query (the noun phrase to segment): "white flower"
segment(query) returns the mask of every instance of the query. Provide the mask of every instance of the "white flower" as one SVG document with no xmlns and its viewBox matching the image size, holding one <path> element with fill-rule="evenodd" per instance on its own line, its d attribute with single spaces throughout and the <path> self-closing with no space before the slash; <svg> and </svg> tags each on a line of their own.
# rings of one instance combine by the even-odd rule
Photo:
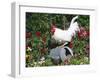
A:
<svg viewBox="0 0 100 80">
<path fill-rule="evenodd" d="M 27 50 L 28 51 L 32 51 L 32 48 L 28 47 Z"/>
<path fill-rule="evenodd" d="M 46 62 L 44 61 L 39 61 L 38 63 L 41 65 Z"/>
<path fill-rule="evenodd" d="M 40 60 L 40 61 L 44 61 L 45 59 L 43 56 Z"/>
</svg>

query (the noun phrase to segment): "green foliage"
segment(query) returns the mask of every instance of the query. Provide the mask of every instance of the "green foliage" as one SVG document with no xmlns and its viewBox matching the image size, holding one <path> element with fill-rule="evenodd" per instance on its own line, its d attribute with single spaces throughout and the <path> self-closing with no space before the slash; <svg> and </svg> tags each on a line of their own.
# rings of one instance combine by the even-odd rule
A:
<svg viewBox="0 0 100 80">
<path fill-rule="evenodd" d="M 79 22 L 81 26 L 85 26 L 85 27 L 89 28 L 89 21 L 90 23 L 89 19 L 90 20 L 88 15 L 83 15 L 85 16 L 79 16 L 78 22 Z"/>
<path fill-rule="evenodd" d="M 73 15 L 59 14 L 55 14 L 39 13 L 26 13 L 26 33 L 28 32 L 33 33 L 31 34 L 33 35 L 28 38 L 26 38 L 26 45 L 30 46 L 31 44 L 31 49 L 33 49 L 29 51 L 27 47 L 26 48 L 26 67 L 30 67 L 43 66 L 51 66 L 54 64 L 50 61 L 52 60 L 48 57 L 49 51 L 49 47 L 51 38 L 50 31 L 51 24 L 55 24 L 58 28 L 64 29 L 68 28 L 72 18 L 77 15 Z M 86 52 L 86 45 L 90 44 L 89 43 L 89 37 L 84 38 L 80 39 L 78 39 L 78 35 L 76 35 L 73 40 L 73 48 L 72 48 L 76 56 L 75 56 L 71 59 L 70 64 L 74 65 L 81 64 L 89 64 L 89 55 L 86 55 L 90 53 L 88 52 Z M 80 26 L 86 28 L 86 30 L 89 30 L 89 16 L 87 15 L 79 15 L 78 22 Z M 46 58 L 45 62 L 42 64 L 39 63 L 39 60 L 41 56 L 45 56 Z M 37 33 L 38 32 L 40 33 Z"/>
</svg>

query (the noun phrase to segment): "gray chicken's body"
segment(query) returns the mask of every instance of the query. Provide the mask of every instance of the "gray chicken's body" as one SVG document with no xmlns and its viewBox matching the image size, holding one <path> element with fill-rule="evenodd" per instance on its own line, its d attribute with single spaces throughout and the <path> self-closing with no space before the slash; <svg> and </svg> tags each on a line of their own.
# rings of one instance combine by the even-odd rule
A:
<svg viewBox="0 0 100 80">
<path fill-rule="evenodd" d="M 66 61 L 64 60 L 68 60 L 72 57 L 70 56 L 73 56 L 73 52 L 72 51 L 69 47 L 65 46 L 66 47 L 57 47 L 50 50 L 50 56 L 52 60 L 53 63 L 57 65 L 60 64 L 60 63 Z"/>
</svg>

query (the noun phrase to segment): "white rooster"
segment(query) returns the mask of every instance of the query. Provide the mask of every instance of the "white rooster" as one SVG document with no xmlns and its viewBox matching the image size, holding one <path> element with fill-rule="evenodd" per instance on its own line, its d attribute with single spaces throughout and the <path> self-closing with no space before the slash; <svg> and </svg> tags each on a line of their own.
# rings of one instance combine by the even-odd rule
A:
<svg viewBox="0 0 100 80">
<path fill-rule="evenodd" d="M 51 28 L 52 38 L 60 42 L 63 41 L 67 42 L 71 42 L 73 36 L 75 36 L 76 32 L 80 31 L 79 28 L 78 23 L 74 21 L 79 17 L 77 16 L 75 16 L 71 21 L 69 28 L 67 30 L 63 30 L 58 28 L 54 25 L 51 26 Z"/>
</svg>

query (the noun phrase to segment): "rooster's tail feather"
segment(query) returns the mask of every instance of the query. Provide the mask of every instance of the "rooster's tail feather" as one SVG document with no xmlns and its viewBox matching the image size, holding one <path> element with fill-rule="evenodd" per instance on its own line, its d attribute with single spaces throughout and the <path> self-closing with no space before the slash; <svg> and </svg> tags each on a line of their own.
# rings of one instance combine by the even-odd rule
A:
<svg viewBox="0 0 100 80">
<path fill-rule="evenodd" d="M 73 19 L 71 20 L 70 27 L 78 17 L 79 16 L 77 16 L 73 17 Z"/>
</svg>

